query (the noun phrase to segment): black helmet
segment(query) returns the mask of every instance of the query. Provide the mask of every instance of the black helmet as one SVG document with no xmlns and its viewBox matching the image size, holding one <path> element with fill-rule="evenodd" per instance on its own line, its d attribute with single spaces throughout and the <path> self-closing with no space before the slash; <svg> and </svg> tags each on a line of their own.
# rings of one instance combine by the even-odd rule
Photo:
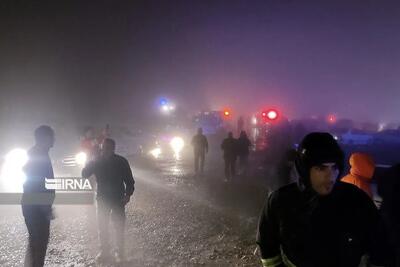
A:
<svg viewBox="0 0 400 267">
<path fill-rule="evenodd" d="M 301 185 L 306 187 L 310 187 L 310 171 L 311 167 L 323 164 L 324 163 L 336 163 L 338 167 L 339 171 L 339 178 L 343 172 L 344 164 L 344 154 L 340 147 L 336 141 L 331 134 L 323 132 L 314 132 L 305 136 L 302 141 L 298 149 L 296 158 L 295 163 L 296 168 L 299 175 L 299 181 Z"/>
</svg>

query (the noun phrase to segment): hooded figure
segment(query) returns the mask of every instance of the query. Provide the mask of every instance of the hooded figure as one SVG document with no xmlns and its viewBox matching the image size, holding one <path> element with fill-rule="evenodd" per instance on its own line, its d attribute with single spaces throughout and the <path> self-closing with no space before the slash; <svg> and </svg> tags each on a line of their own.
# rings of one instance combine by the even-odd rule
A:
<svg viewBox="0 0 400 267">
<path fill-rule="evenodd" d="M 382 260 L 380 252 L 376 247 L 380 245 L 376 238 L 379 217 L 377 209 L 372 200 L 358 188 L 338 180 L 343 170 L 344 162 L 344 154 L 335 139 L 328 133 L 310 133 L 303 140 L 297 152 L 295 166 L 299 176 L 298 181 L 284 186 L 273 192 L 269 195 L 261 214 L 258 228 L 257 241 L 261 254 L 263 267 L 293 266 L 300 267 L 358 267 L 363 255 L 369 255 L 372 263 L 379 265 Z"/>
<path fill-rule="evenodd" d="M 353 184 L 368 194 L 372 198 L 373 196 L 370 183 L 374 173 L 375 168 L 375 164 L 371 156 L 365 153 L 353 153 L 350 158 L 349 162 L 351 167 L 349 174 L 342 178 L 342 181 L 348 183 Z"/>
</svg>

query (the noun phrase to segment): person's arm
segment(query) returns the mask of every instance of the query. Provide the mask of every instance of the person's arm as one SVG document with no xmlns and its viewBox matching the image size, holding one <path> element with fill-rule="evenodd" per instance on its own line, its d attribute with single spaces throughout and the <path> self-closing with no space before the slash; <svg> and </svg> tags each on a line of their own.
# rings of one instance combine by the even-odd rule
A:
<svg viewBox="0 0 400 267">
<path fill-rule="evenodd" d="M 206 137 L 204 137 L 205 141 L 205 150 L 207 154 L 208 152 L 208 141 Z"/>
<path fill-rule="evenodd" d="M 279 237 L 279 227 L 276 207 L 274 201 L 276 201 L 276 193 L 270 194 L 264 207 L 261 213 L 259 220 L 256 242 L 260 248 L 262 267 L 279 267 L 284 266 L 283 261 L 281 255 Z"/>
<path fill-rule="evenodd" d="M 91 161 L 86 164 L 86 165 L 82 170 L 82 177 L 84 178 L 88 178 L 94 174 L 95 172 L 95 167 L 96 163 L 95 161 Z"/>
<path fill-rule="evenodd" d="M 135 188 L 134 187 L 135 182 L 133 176 L 129 163 L 126 159 L 123 160 L 124 168 L 124 174 L 123 179 L 125 186 L 125 193 L 126 203 L 130 201 L 129 200 L 134 191 Z"/>
</svg>

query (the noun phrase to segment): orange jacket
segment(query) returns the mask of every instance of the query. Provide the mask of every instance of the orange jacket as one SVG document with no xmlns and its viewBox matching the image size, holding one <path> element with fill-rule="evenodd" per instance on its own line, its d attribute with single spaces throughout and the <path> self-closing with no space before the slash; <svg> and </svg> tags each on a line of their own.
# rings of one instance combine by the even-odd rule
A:
<svg viewBox="0 0 400 267">
<path fill-rule="evenodd" d="M 344 183 L 345 182 L 353 184 L 368 194 L 372 199 L 372 195 L 373 196 L 370 183 L 374 173 L 375 168 L 375 164 L 372 157 L 367 154 L 363 153 L 357 153 L 352 154 L 349 161 L 351 168 L 350 173 L 341 179 Z"/>
</svg>

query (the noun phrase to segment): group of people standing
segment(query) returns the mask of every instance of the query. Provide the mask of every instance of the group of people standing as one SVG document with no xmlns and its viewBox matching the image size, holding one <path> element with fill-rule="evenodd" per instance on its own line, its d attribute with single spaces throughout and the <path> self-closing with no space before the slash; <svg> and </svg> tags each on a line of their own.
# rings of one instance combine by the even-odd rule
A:
<svg viewBox="0 0 400 267">
<path fill-rule="evenodd" d="M 372 158 L 362 153 L 354 153 L 350 159 L 351 170 L 349 175 L 342 177 L 344 169 L 344 153 L 335 139 L 328 133 L 309 133 L 300 144 L 295 157 L 295 167 L 297 174 L 297 181 L 286 185 L 271 193 L 268 197 L 261 213 L 258 226 L 257 243 L 260 249 L 263 267 L 280 267 L 284 266 L 299 267 L 357 267 L 366 258 L 374 266 L 400 267 L 400 201 L 400 164 L 392 167 L 379 181 L 378 191 L 384 200 L 379 211 L 372 199 L 372 190 L 369 183 L 375 168 Z M 81 172 L 83 177 L 95 176 L 97 183 L 97 215 L 100 245 L 100 251 L 97 260 L 109 259 L 111 250 L 108 229 L 110 217 L 113 221 L 116 231 L 115 235 L 117 248 L 115 256 L 116 261 L 123 261 L 124 251 L 125 206 L 130 201 L 135 189 L 135 183 L 128 161 L 115 153 L 115 140 L 106 137 L 102 142 L 100 156 L 88 162 Z M 35 130 L 35 144 L 29 151 L 29 160 L 24 168 L 26 179 L 22 201 L 22 210 L 29 236 L 29 241 L 24 266 L 33 267 L 42 267 L 44 263 L 50 232 L 50 222 L 54 217 L 52 210 L 55 192 L 45 187 L 45 179 L 55 179 L 49 153 L 55 142 L 55 133 L 51 127 L 44 125 Z M 247 165 L 251 143 L 243 130 L 237 140 L 230 131 L 220 146 L 224 153 L 226 180 L 232 179 L 235 174 L 236 160 L 238 156 L 242 165 Z M 198 174 L 203 174 L 205 155 L 208 151 L 208 141 L 199 128 L 192 142 L 195 154 L 195 169 Z"/>
<path fill-rule="evenodd" d="M 374 191 L 371 184 L 375 170 L 375 163 L 369 154 L 357 152 L 352 154 L 349 161 L 350 169 L 348 174 L 344 176 L 345 164 L 343 151 L 332 135 L 328 133 L 315 132 L 306 135 L 296 151 L 290 157 L 294 162 L 292 168 L 295 174 L 289 172 L 285 174 L 295 176 L 295 181 L 287 184 L 269 194 L 259 219 L 257 241 L 264 267 L 281 267 L 285 266 L 296 267 L 339 267 L 377 266 L 400 267 L 400 164 L 391 168 L 378 181 L 378 192 L 383 200 L 381 207 L 374 202 Z M 236 173 L 236 162 L 238 157 L 242 173 L 246 172 L 251 144 L 245 132 L 241 131 L 239 138 L 235 139 L 231 131 L 223 141 L 221 147 L 225 163 L 225 179 L 230 182 Z M 192 141 L 194 149 L 196 174 L 204 172 L 204 156 L 208 151 L 208 143 L 200 128 Z"/>
<path fill-rule="evenodd" d="M 250 149 L 252 145 L 245 131 L 241 131 L 238 139 L 234 138 L 233 133 L 229 131 L 227 138 L 224 139 L 221 145 L 221 148 L 223 152 L 224 165 L 225 181 L 232 181 L 236 175 L 236 164 L 238 157 L 239 159 L 240 175 L 246 175 L 248 170 L 249 157 Z M 208 141 L 206 137 L 203 133 L 202 128 L 199 128 L 196 135 L 192 139 L 191 143 L 193 147 L 194 155 L 194 165 L 195 175 L 200 176 L 204 174 L 204 170 L 205 156 L 208 152 Z"/>
<path fill-rule="evenodd" d="M 123 262 L 125 257 L 124 248 L 125 207 L 130 201 L 135 189 L 135 183 L 129 163 L 125 158 L 115 153 L 116 144 L 114 140 L 105 135 L 100 144 L 92 147 L 100 150 L 98 156 L 90 158 L 82 172 L 82 177 L 87 178 L 94 175 L 96 182 L 96 205 L 100 251 L 96 258 L 99 262 L 110 261 Z M 22 199 L 22 210 L 29 236 L 28 246 L 24 266 L 29 267 L 40 267 L 44 266 L 46 252 L 49 240 L 50 230 L 50 223 L 54 218 L 52 207 L 56 196 L 55 191 L 51 189 L 47 189 L 45 183 L 46 179 L 54 179 L 53 167 L 49 155 L 49 150 L 53 147 L 55 140 L 55 133 L 53 129 L 45 124 L 34 130 L 35 144 L 28 152 L 29 159 L 24 168 L 26 179 Z M 109 228 L 110 216 L 114 225 L 116 246 L 115 255 L 111 255 Z"/>
</svg>

